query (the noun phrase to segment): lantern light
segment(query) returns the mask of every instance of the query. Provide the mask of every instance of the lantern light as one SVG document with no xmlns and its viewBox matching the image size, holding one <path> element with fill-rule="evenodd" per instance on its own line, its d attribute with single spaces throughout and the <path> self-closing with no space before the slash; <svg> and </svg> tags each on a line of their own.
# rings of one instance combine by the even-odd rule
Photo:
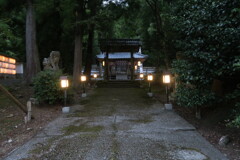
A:
<svg viewBox="0 0 240 160">
<path fill-rule="evenodd" d="M 61 87 L 64 88 L 68 88 L 69 87 L 69 83 L 68 78 L 67 76 L 61 76 L 60 79 L 61 83 Z"/>
<path fill-rule="evenodd" d="M 168 84 L 171 82 L 170 74 L 164 74 L 163 77 L 163 83 Z"/>
<path fill-rule="evenodd" d="M 102 66 L 105 66 L 105 61 L 103 61 L 102 64 Z"/>
<path fill-rule="evenodd" d="M 151 74 L 150 73 L 147 77 L 148 82 L 149 81 L 153 81 L 153 75 Z"/>
<path fill-rule="evenodd" d="M 141 66 L 141 61 L 138 61 L 138 66 Z"/>
<path fill-rule="evenodd" d="M 9 63 L 14 64 L 16 63 L 16 60 L 12 58 L 9 58 Z"/>
<path fill-rule="evenodd" d="M 136 71 L 138 66 L 136 65 L 135 65 L 135 69 Z"/>
<path fill-rule="evenodd" d="M 0 55 L 0 74 L 4 74 L 15 75 L 16 73 L 16 64 L 15 66 L 16 61 L 15 59 L 7 57 Z"/>
<path fill-rule="evenodd" d="M 87 79 L 85 75 L 81 75 L 81 82 L 85 82 Z"/>
<path fill-rule="evenodd" d="M 144 78 L 144 74 L 142 73 L 140 73 L 140 79 L 143 79 Z"/>
<path fill-rule="evenodd" d="M 97 78 L 97 74 L 96 73 L 92 75 L 94 76 L 92 77 Z"/>
<path fill-rule="evenodd" d="M 151 89 L 151 81 L 153 81 L 153 75 L 152 74 L 148 74 L 147 79 L 149 82 L 149 92 L 148 93 L 150 97 L 152 96 Z"/>
</svg>

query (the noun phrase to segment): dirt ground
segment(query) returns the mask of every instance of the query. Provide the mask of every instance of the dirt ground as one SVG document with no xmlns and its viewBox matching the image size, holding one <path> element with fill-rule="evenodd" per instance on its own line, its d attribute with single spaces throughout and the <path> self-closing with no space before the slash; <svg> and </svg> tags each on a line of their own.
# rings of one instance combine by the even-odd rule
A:
<svg viewBox="0 0 240 160">
<path fill-rule="evenodd" d="M 7 154 L 13 150 L 17 147 L 20 146 L 30 139 L 47 124 L 54 119 L 60 114 L 61 107 L 60 105 L 52 106 L 33 106 L 32 111 L 35 118 L 30 122 L 25 125 L 24 118 L 25 114 L 8 98 L 0 91 L 0 158 Z M 27 100 L 33 95 L 33 91 L 32 87 L 21 86 L 15 86 L 8 89 L 14 96 L 22 102 L 22 104 L 26 104 Z"/>
</svg>

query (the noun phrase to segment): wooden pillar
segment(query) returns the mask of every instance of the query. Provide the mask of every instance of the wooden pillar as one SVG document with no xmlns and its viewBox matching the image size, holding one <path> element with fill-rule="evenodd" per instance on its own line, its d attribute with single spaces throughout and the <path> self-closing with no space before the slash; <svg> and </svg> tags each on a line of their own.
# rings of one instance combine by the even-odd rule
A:
<svg viewBox="0 0 240 160">
<path fill-rule="evenodd" d="M 106 53 L 105 64 L 105 80 L 109 80 L 109 56 L 108 49 Z"/>
<path fill-rule="evenodd" d="M 131 80 L 134 80 L 134 62 L 133 51 L 131 51 Z"/>
<path fill-rule="evenodd" d="M 101 74 L 103 73 L 102 70 L 103 69 L 102 66 L 102 61 L 100 61 L 99 64 L 99 76 L 102 78 L 103 75 Z"/>
</svg>

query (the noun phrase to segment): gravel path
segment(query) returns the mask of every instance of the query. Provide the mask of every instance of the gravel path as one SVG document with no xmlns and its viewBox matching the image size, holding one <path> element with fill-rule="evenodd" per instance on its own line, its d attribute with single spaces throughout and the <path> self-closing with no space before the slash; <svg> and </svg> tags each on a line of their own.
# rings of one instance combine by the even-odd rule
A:
<svg viewBox="0 0 240 160">
<path fill-rule="evenodd" d="M 42 132 L 37 135 L 30 141 L 21 147 L 17 149 L 8 155 L 5 160 L 31 159 L 34 160 L 66 160 L 122 160 L 228 160 L 223 155 L 202 137 L 199 133 L 195 131 L 195 128 L 175 113 L 164 109 L 162 104 L 148 97 L 143 89 L 137 88 L 97 88 L 93 94 L 82 100 L 80 105 L 71 106 L 72 113 L 63 115 L 48 125 Z"/>
</svg>

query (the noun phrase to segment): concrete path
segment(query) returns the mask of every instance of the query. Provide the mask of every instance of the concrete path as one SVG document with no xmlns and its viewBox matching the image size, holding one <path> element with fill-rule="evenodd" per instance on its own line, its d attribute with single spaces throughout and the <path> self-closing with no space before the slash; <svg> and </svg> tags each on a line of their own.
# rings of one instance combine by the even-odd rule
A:
<svg viewBox="0 0 240 160">
<path fill-rule="evenodd" d="M 20 159 L 37 160 L 118 160 L 228 160 L 223 155 L 208 142 L 196 131 L 194 127 L 172 111 L 166 111 L 161 104 L 147 97 L 146 93 L 143 89 L 135 88 L 119 88 L 115 89 L 111 88 L 99 88 L 91 95 L 81 101 L 81 105 L 72 106 L 73 112 L 70 114 L 64 115 L 52 122 L 40 133 L 27 143 L 14 151 L 7 156 L 4 160 L 16 160 Z"/>
</svg>

